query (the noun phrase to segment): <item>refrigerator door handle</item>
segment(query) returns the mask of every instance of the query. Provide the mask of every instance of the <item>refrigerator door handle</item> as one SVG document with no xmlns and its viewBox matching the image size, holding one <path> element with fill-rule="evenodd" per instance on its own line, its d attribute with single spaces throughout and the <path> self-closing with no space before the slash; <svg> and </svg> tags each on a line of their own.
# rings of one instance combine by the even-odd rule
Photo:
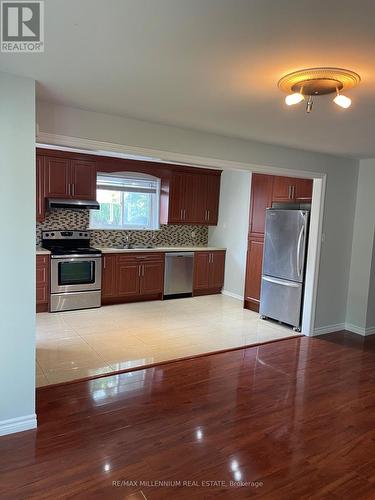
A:
<svg viewBox="0 0 375 500">
<path fill-rule="evenodd" d="M 281 285 L 295 288 L 299 288 L 301 286 L 299 283 L 289 282 L 291 281 L 282 280 L 275 278 L 266 276 L 262 276 L 262 280 Z"/>
<path fill-rule="evenodd" d="M 302 270 L 301 251 L 303 242 L 304 240 L 305 226 L 304 224 L 301 228 L 298 238 L 297 249 L 297 273 L 300 279 L 301 277 L 302 279 Z"/>
</svg>

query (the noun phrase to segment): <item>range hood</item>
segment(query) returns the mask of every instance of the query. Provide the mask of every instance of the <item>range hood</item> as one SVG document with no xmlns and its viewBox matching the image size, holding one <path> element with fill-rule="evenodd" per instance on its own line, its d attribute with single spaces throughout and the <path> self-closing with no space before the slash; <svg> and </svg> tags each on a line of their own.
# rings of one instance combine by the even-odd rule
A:
<svg viewBox="0 0 375 500">
<path fill-rule="evenodd" d="M 50 209 L 56 208 L 69 209 L 92 209 L 99 210 L 101 205 L 95 200 L 86 200 L 70 199 L 48 198 L 47 203 L 47 208 Z"/>
</svg>

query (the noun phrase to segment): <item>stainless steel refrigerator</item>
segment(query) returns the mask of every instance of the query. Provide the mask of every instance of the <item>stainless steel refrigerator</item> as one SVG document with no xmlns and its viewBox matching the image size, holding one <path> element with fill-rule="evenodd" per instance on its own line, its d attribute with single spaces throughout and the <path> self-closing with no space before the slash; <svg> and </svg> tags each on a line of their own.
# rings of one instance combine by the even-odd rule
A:
<svg viewBox="0 0 375 500">
<path fill-rule="evenodd" d="M 260 306 L 260 313 L 262 318 L 271 318 L 293 326 L 296 331 L 300 329 L 302 303 L 304 286 L 305 266 L 307 247 L 309 216 L 309 211 L 302 210 L 266 209 L 266 217 L 264 246 Z"/>
</svg>

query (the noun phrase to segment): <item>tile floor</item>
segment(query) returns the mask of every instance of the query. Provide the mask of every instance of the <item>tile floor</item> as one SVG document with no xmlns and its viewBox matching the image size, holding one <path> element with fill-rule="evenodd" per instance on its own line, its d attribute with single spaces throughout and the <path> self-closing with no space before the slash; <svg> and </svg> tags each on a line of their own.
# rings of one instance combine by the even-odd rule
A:
<svg viewBox="0 0 375 500">
<path fill-rule="evenodd" d="M 41 313 L 37 315 L 37 368 L 36 377 L 37 387 L 48 385 L 173 359 L 287 337 L 294 334 L 293 330 L 273 322 L 260 320 L 258 314 L 243 309 L 242 301 L 222 295 L 214 295 L 192 298 L 106 306 L 99 309 L 58 313 Z"/>
</svg>

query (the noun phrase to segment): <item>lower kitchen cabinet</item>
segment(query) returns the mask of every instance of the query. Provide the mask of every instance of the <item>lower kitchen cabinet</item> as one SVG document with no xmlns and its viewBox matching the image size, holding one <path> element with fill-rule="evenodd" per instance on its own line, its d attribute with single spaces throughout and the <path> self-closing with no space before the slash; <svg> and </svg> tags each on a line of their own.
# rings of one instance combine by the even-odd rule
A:
<svg viewBox="0 0 375 500">
<path fill-rule="evenodd" d="M 107 298 L 116 297 L 117 291 L 116 282 L 117 260 L 117 256 L 114 254 L 103 254 L 102 261 L 102 287 L 101 292 L 102 298 Z"/>
<path fill-rule="evenodd" d="M 36 312 L 44 312 L 48 311 L 49 297 L 49 263 L 50 257 L 47 255 L 37 255 L 36 258 Z"/>
<path fill-rule="evenodd" d="M 102 302 L 103 304 L 142 300 L 146 300 L 161 299 L 163 295 L 164 279 L 164 253 L 127 253 L 125 254 L 103 254 L 102 279 Z"/>
<path fill-rule="evenodd" d="M 210 252 L 196 252 L 194 260 L 194 295 L 200 295 L 220 293 L 224 283 L 225 261 L 225 251 L 212 251 Z"/>
</svg>

